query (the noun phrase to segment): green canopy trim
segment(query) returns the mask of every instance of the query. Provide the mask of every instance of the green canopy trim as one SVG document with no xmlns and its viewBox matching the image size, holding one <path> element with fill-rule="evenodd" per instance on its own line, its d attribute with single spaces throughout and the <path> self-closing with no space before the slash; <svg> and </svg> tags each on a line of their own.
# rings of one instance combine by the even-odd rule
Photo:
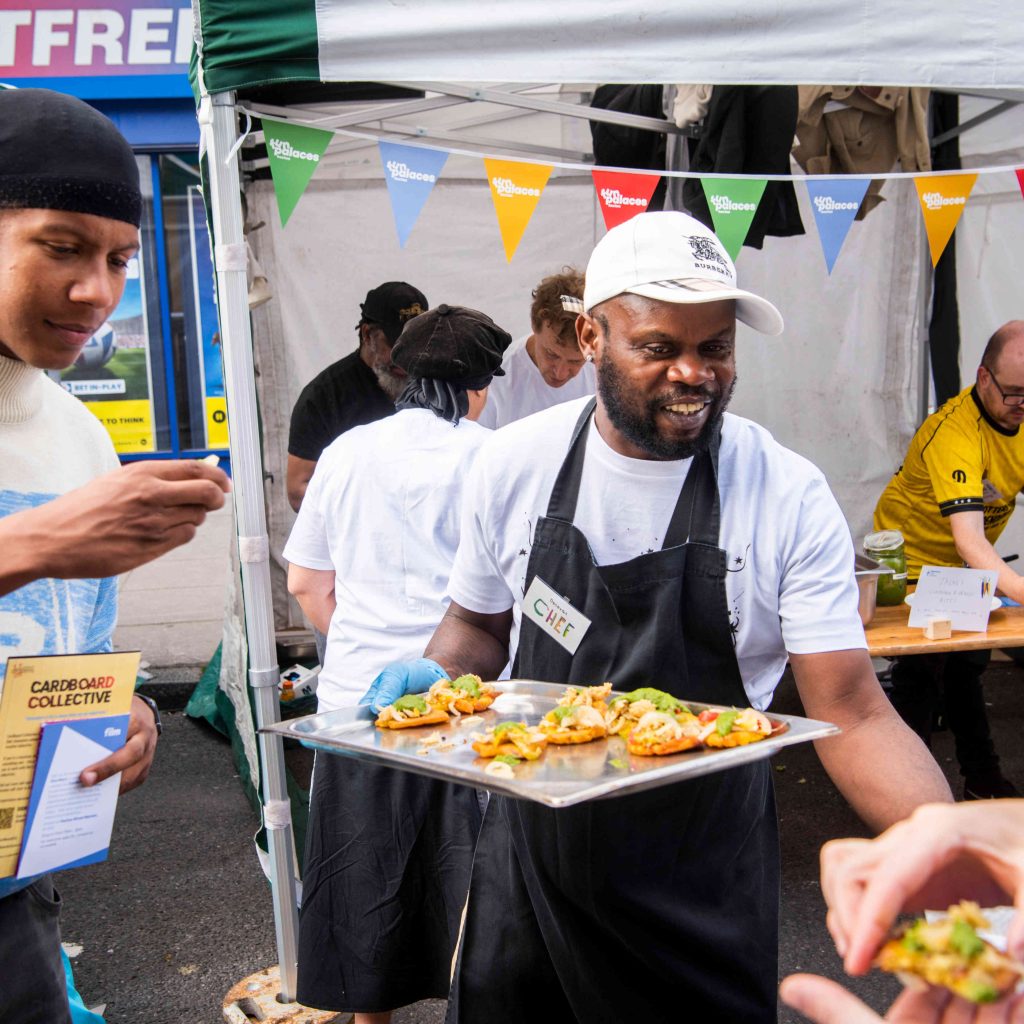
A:
<svg viewBox="0 0 1024 1024">
<path fill-rule="evenodd" d="M 202 67 L 206 91 L 210 94 L 287 81 L 320 81 L 317 23 L 314 0 L 256 0 L 195 0 L 193 6 L 198 15 L 199 59 Z M 195 63 L 189 72 L 196 92 Z"/>
</svg>

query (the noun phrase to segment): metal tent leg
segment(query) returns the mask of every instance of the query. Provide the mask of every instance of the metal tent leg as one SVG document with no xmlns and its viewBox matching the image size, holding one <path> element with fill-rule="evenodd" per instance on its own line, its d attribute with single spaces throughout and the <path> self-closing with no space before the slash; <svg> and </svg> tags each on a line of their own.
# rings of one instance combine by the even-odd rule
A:
<svg viewBox="0 0 1024 1024">
<path fill-rule="evenodd" d="M 258 728 L 279 721 L 278 687 L 279 671 L 276 662 L 267 533 L 246 278 L 246 268 L 238 164 L 232 150 L 236 135 L 235 93 L 219 93 L 205 101 L 199 112 L 208 148 L 219 323 L 230 428 L 230 445 L 234 490 L 234 510 L 239 541 L 246 636 Z M 294 868 L 294 845 L 281 738 L 260 733 L 258 737 L 264 802 L 263 819 L 267 831 L 282 998 L 294 1001 L 296 990 L 298 922 Z"/>
</svg>

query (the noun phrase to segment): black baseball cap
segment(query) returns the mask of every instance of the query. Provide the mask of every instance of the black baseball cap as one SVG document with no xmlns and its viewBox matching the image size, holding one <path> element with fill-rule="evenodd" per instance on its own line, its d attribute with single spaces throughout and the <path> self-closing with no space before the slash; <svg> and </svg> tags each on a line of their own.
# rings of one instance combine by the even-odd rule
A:
<svg viewBox="0 0 1024 1024">
<path fill-rule="evenodd" d="M 392 346 L 397 341 L 407 321 L 429 310 L 429 304 L 422 292 L 405 282 L 394 281 L 381 284 L 368 292 L 364 301 L 361 305 L 362 321 L 380 325 Z"/>
<path fill-rule="evenodd" d="M 413 320 L 406 326 L 392 352 L 392 361 L 413 377 L 448 381 L 484 388 L 492 376 L 505 375 L 501 365 L 503 356 L 511 341 L 511 336 L 484 313 L 470 308 L 442 304 Z"/>
</svg>

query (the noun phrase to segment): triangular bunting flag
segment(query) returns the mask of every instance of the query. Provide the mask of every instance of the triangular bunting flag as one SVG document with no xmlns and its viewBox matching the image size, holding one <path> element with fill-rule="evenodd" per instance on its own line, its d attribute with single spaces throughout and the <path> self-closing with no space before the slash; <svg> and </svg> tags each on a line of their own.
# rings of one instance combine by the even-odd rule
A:
<svg viewBox="0 0 1024 1024">
<path fill-rule="evenodd" d="M 1017 169 L 1015 173 L 1018 179 L 1019 186 L 1023 196 L 1024 194 L 1024 168 L 1020 169 Z"/>
<path fill-rule="evenodd" d="M 967 199 L 977 178 L 977 174 L 960 174 L 956 175 L 939 175 L 914 178 L 923 213 L 933 266 L 937 263 L 950 239 L 966 204 Z"/>
<path fill-rule="evenodd" d="M 732 259 L 737 258 L 767 184 L 766 179 L 751 179 L 706 178 L 701 179 L 716 233 Z"/>
<path fill-rule="evenodd" d="M 594 170 L 592 176 L 607 230 L 630 219 L 638 213 L 646 212 L 651 197 L 661 179 L 661 175 L 612 171 Z"/>
<path fill-rule="evenodd" d="M 442 170 L 448 156 L 447 152 L 434 149 L 415 147 L 380 141 L 379 148 L 400 246 L 404 246 L 415 223 Z"/>
<path fill-rule="evenodd" d="M 837 256 L 845 240 L 870 183 L 870 179 L 844 178 L 826 178 L 822 179 L 808 179 L 806 183 L 828 271 L 831 275 Z"/>
<path fill-rule="evenodd" d="M 333 137 L 332 132 L 307 126 L 264 119 L 263 126 L 271 174 L 283 227 L 287 223 Z"/>
<path fill-rule="evenodd" d="M 507 261 L 511 261 L 552 171 L 552 166 L 485 158 L 484 162 L 506 255 Z"/>
</svg>

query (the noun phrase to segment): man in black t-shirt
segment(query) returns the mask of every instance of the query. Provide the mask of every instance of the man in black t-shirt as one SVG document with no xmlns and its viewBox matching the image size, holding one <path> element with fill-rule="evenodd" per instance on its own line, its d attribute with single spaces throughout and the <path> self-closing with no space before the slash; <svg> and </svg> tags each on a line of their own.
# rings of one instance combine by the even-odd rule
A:
<svg viewBox="0 0 1024 1024">
<path fill-rule="evenodd" d="M 339 435 L 354 427 L 376 421 L 395 412 L 394 404 L 405 385 L 405 372 L 391 363 L 391 350 L 406 322 L 429 308 L 427 300 L 419 290 L 404 282 L 387 282 L 369 291 L 361 307 L 361 318 L 357 327 L 359 342 L 358 350 L 330 365 L 304 387 L 292 412 L 288 444 L 287 493 L 292 509 L 298 511 L 321 452 Z"/>
</svg>

